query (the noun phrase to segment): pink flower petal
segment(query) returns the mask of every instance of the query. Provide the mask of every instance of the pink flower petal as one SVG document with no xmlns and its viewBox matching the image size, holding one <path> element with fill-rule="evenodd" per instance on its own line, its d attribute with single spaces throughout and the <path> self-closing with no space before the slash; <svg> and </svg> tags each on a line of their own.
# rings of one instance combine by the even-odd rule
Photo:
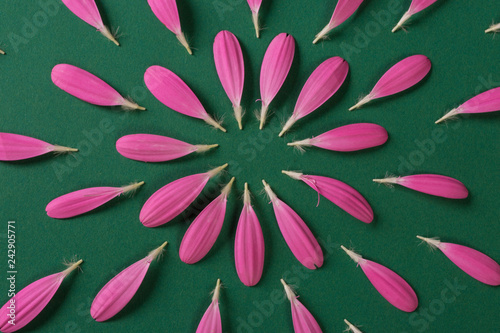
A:
<svg viewBox="0 0 500 333">
<path fill-rule="evenodd" d="M 330 31 L 344 22 L 357 10 L 363 1 L 364 0 L 339 0 L 336 6 L 333 14 L 329 23 L 325 26 L 321 32 L 317 34 L 313 42 L 314 45 L 320 40 L 326 38 L 326 36 Z"/>
<path fill-rule="evenodd" d="M 273 206 L 274 212 L 281 232 L 288 246 L 296 258 L 300 262 L 306 267 L 310 269 L 315 269 L 323 265 L 323 253 L 317 241 L 311 231 L 297 213 L 291 208 L 277 197 L 268 184 L 263 180 L 265 190 L 269 197 Z"/>
<path fill-rule="evenodd" d="M 407 312 L 414 312 L 418 306 L 418 298 L 411 286 L 401 277 L 393 271 L 386 267 L 372 261 L 364 259 L 360 255 L 341 246 L 344 251 L 360 266 L 365 274 L 376 289 L 387 301 L 400 310 Z"/>
<path fill-rule="evenodd" d="M 214 291 L 211 304 L 210 305 L 204 314 L 197 328 L 196 333 L 222 333 L 222 325 L 220 312 L 219 307 L 220 282 L 218 279 L 216 288 Z"/>
<path fill-rule="evenodd" d="M 204 120 L 205 122 L 225 132 L 226 131 L 220 124 L 210 117 L 197 97 L 194 93 L 175 73 L 161 66 L 151 66 L 146 71 L 144 75 L 144 80 L 146 85 L 153 95 L 162 103 L 175 111 L 186 115 L 192 117 Z"/>
<path fill-rule="evenodd" d="M 436 124 L 456 115 L 464 113 L 466 114 L 475 113 L 482 113 L 498 111 L 500 110 L 500 87 L 491 89 L 476 96 L 470 99 L 458 107 L 450 111 L 444 116 L 435 122 Z"/>
<path fill-rule="evenodd" d="M 92 318 L 99 322 L 105 321 L 113 317 L 125 307 L 137 292 L 150 266 L 150 263 L 155 259 L 163 252 L 163 248 L 168 244 L 165 241 L 161 246 L 151 252 L 144 258 L 131 265 L 119 273 L 102 288 L 93 300 L 90 311 Z"/>
<path fill-rule="evenodd" d="M 405 22 L 412 17 L 415 14 L 421 11 L 436 2 L 438 0 L 412 0 L 412 2 L 409 7 L 408 11 L 405 12 L 403 16 L 398 23 L 392 30 L 393 33 L 403 26 Z"/>
<path fill-rule="evenodd" d="M 265 248 L 262 230 L 258 219 L 252 207 L 250 199 L 250 194 L 247 183 L 245 183 L 244 204 L 238 223 L 236 231 L 234 253 L 235 251 L 235 264 L 238 276 L 245 286 L 255 286 L 260 280 L 263 272 Z"/>
<path fill-rule="evenodd" d="M 367 123 L 358 123 L 343 126 L 336 128 L 312 138 L 288 143 L 289 146 L 295 146 L 302 150 L 302 147 L 313 146 L 334 151 L 345 152 L 350 152 L 375 147 L 384 144 L 388 138 L 388 133 L 383 127 L 375 124 Z"/>
<path fill-rule="evenodd" d="M 260 129 L 262 129 L 265 123 L 268 109 L 270 104 L 282 86 L 289 72 L 293 61 L 295 49 L 295 39 L 290 35 L 285 33 L 281 33 L 274 38 L 270 44 L 266 52 L 262 63 L 260 75 L 260 89 L 262 105 L 260 116 Z"/>
<path fill-rule="evenodd" d="M 66 7 L 78 17 L 90 25 L 94 27 L 106 37 L 117 45 L 119 44 L 109 30 L 103 23 L 101 16 L 96 5 L 95 0 L 62 0 Z"/>
<path fill-rule="evenodd" d="M 187 208 L 196 198 L 201 192 L 210 178 L 214 177 L 228 165 L 226 164 L 204 173 L 196 174 L 179 179 L 168 184 L 156 191 L 146 202 L 143 206 L 140 213 L 140 221 L 147 227 L 156 227 L 170 221 Z"/>
<path fill-rule="evenodd" d="M 334 95 L 343 83 L 349 71 L 349 65 L 345 60 L 339 57 L 333 57 L 328 59 L 318 66 L 307 80 L 299 96 L 292 115 L 285 124 L 282 131 L 278 134 L 281 136 L 298 120 L 306 116 L 324 104 L 328 99 Z"/>
<path fill-rule="evenodd" d="M 308 310 L 297 298 L 298 298 L 293 291 L 285 282 L 282 278 L 281 283 L 283 284 L 287 297 L 291 304 L 291 308 L 292 316 L 294 331 L 296 333 L 321 333 L 322 331 L 317 322 L 313 316 Z"/>
<path fill-rule="evenodd" d="M 66 152 L 75 152 L 79 150 L 77 149 L 55 145 L 34 138 L 16 134 L 8 133 L 0 133 L 0 161 L 14 161 L 27 159 L 53 152 L 61 153 Z"/>
<path fill-rule="evenodd" d="M 53 297 L 57 291 L 65 277 L 80 265 L 84 261 L 80 260 L 70 265 L 66 270 L 59 273 L 53 274 L 40 279 L 30 284 L 21 290 L 0 309 L 0 331 L 7 333 L 14 332 L 21 329 L 29 323 L 43 310 Z M 11 310 L 13 305 L 14 303 L 15 318 L 10 317 Z M 14 322 L 9 323 L 13 318 Z"/>
<path fill-rule="evenodd" d="M 327 177 L 308 175 L 304 175 L 301 173 L 286 171 L 281 171 L 296 180 L 301 180 L 318 192 L 318 196 L 322 195 L 345 211 L 361 221 L 367 223 L 373 222 L 373 212 L 371 207 L 366 200 L 360 193 L 350 186 L 340 181 Z"/>
<path fill-rule="evenodd" d="M 262 0 L 247 0 L 249 6 L 252 12 L 252 19 L 254 26 L 256 34 L 256 37 L 259 38 L 259 30 L 260 32 L 258 16 Z"/>
<path fill-rule="evenodd" d="M 105 82 L 96 76 L 84 70 L 72 65 L 66 64 L 57 64 L 52 70 L 51 77 L 54 84 L 61 89 L 70 94 L 84 101 L 95 105 L 106 106 L 121 106 L 126 109 L 135 109 L 144 110 L 146 109 L 124 98 L 113 88 Z"/>
<path fill-rule="evenodd" d="M 161 162 L 173 160 L 190 154 L 194 152 L 200 153 L 219 146 L 217 144 L 211 145 L 194 145 L 178 140 L 164 136 L 148 134 L 133 134 L 124 136 L 117 140 L 116 145 L 117 151 L 122 155 L 130 159 L 146 162 Z"/>
<path fill-rule="evenodd" d="M 223 225 L 226 211 L 227 198 L 235 178 L 233 177 L 229 183 L 224 187 L 220 195 L 207 206 L 203 210 L 192 223 L 186 232 L 182 240 L 179 251 L 180 260 L 188 264 L 193 264 L 203 259 L 215 243 L 219 235 Z"/>
<path fill-rule="evenodd" d="M 348 325 L 346 330 L 347 332 L 358 333 L 362 333 L 362 331 L 360 330 L 346 319 L 344 319 L 345 324 Z"/>
<path fill-rule="evenodd" d="M 387 184 L 396 184 L 421 192 L 432 195 L 453 199 L 463 199 L 468 197 L 468 191 L 464 184 L 453 178 L 445 176 L 430 174 L 420 174 L 418 175 L 414 175 L 402 177 L 390 177 L 383 179 L 374 179 L 375 182 Z"/>
<path fill-rule="evenodd" d="M 395 94 L 405 90 L 415 85 L 423 79 L 429 72 L 431 68 L 431 62 L 425 55 L 415 55 L 406 58 L 398 62 L 387 71 L 376 84 L 370 93 L 359 101 L 358 103 L 349 109 L 351 111 L 373 100 Z"/>
<path fill-rule="evenodd" d="M 215 38 L 213 48 L 215 65 L 219 78 L 226 93 L 232 103 L 236 119 L 239 125 L 239 128 L 242 129 L 241 119 L 242 115 L 241 99 L 243 91 L 245 73 L 244 70 L 244 62 L 241 48 L 237 38 L 230 31 L 220 31 Z"/>
<path fill-rule="evenodd" d="M 63 219 L 72 217 L 83 214 L 99 207 L 116 197 L 122 194 L 135 190 L 144 184 L 144 181 L 121 187 L 96 187 L 84 189 L 69 193 L 59 197 L 51 201 L 46 208 L 47 215 L 53 218 Z"/>
<path fill-rule="evenodd" d="M 500 286 L 500 265 L 488 256 L 472 248 L 457 244 L 442 242 L 435 238 L 428 238 L 417 236 L 420 239 L 424 240 L 430 245 L 439 249 L 457 266 L 466 273 L 475 279 L 483 283 L 494 286 Z"/>
<path fill-rule="evenodd" d="M 171 31 L 175 34 L 180 43 L 185 47 L 189 54 L 192 54 L 192 52 L 181 28 L 180 20 L 177 5 L 175 0 L 148 0 L 148 3 L 156 17 Z"/>
</svg>

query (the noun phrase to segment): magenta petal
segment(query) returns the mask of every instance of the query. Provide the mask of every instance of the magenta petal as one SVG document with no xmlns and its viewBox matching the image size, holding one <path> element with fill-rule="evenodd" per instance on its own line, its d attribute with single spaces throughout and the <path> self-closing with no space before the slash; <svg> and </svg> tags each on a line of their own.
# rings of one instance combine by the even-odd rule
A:
<svg viewBox="0 0 500 333">
<path fill-rule="evenodd" d="M 245 73 L 244 72 L 244 62 L 241 48 L 237 38 L 230 31 L 220 31 L 215 38 L 213 47 L 214 55 L 214 59 L 217 72 L 222 85 L 233 106 L 236 118 L 238 122 L 240 129 L 242 128 L 241 121 L 242 114 L 241 101 L 243 90 Z"/>
<path fill-rule="evenodd" d="M 21 329 L 29 323 L 43 310 L 53 297 L 57 291 L 65 277 L 82 263 L 82 259 L 72 265 L 62 272 L 50 275 L 40 279 L 30 284 L 21 290 L 0 309 L 0 331 L 7 333 L 14 332 Z M 8 322 L 11 320 L 9 306 L 11 306 L 13 300 L 15 307 L 15 326 Z"/>
<path fill-rule="evenodd" d="M 400 28 L 415 14 L 423 10 L 431 5 L 437 1 L 438 0 L 412 0 L 409 9 L 405 12 L 403 16 L 398 23 L 392 30 L 392 33 L 396 31 Z"/>
<path fill-rule="evenodd" d="M 136 293 L 140 286 L 153 260 L 162 253 L 163 249 L 167 244 L 167 241 L 158 248 L 152 251 L 144 258 L 131 265 L 119 273 L 102 288 L 93 300 L 90 311 L 92 318 L 99 322 L 105 321 L 113 317 L 125 307 Z"/>
<path fill-rule="evenodd" d="M 317 34 L 313 43 L 313 44 L 317 43 L 320 39 L 324 38 L 330 31 L 344 22 L 357 10 L 363 1 L 364 0 L 339 0 L 336 6 L 333 14 L 329 23 L 325 26 L 321 32 Z"/>
<path fill-rule="evenodd" d="M 143 206 L 140 213 L 140 221 L 147 227 L 156 227 L 170 221 L 188 207 L 196 198 L 201 192 L 210 178 L 214 176 L 227 166 L 227 164 L 207 172 L 188 176 L 174 181 L 157 190 L 146 202 Z"/>
<path fill-rule="evenodd" d="M 213 126 L 222 130 L 225 131 L 217 122 L 210 117 L 197 97 L 191 89 L 173 72 L 161 66 L 151 66 L 146 71 L 144 75 L 144 80 L 146 85 L 153 95 L 162 103 L 173 110 L 191 117 L 201 119 Z"/>
<path fill-rule="evenodd" d="M 267 183 L 263 182 L 267 193 L 270 198 L 273 205 L 275 215 L 281 232 L 288 246 L 296 258 L 300 262 L 306 267 L 310 269 L 315 269 L 323 265 L 323 254 L 320 246 L 312 233 L 305 223 L 295 211 L 277 197 Z"/>
<path fill-rule="evenodd" d="M 365 223 L 369 223 L 373 221 L 373 212 L 371 207 L 364 197 L 360 193 L 350 186 L 342 182 L 332 178 L 308 175 L 302 175 L 301 179 L 312 188 L 329 200 L 354 217 Z"/>
<path fill-rule="evenodd" d="M 281 136 L 298 120 L 306 116 L 314 111 L 322 105 L 331 97 L 335 94 L 345 80 L 349 70 L 349 65 L 345 60 L 339 57 L 333 57 L 328 59 L 318 66 L 307 80 L 299 96 L 292 115 L 283 128 L 279 136 Z"/>
<path fill-rule="evenodd" d="M 135 134 L 124 136 L 117 140 L 116 144 L 116 148 L 119 153 L 125 157 L 135 160 L 147 162 L 160 162 L 173 160 L 188 155 L 197 150 L 196 146 L 185 142 L 164 136 L 148 134 Z"/>
<path fill-rule="evenodd" d="M 236 231 L 234 248 L 235 264 L 238 276 L 245 286 L 255 286 L 260 280 L 263 272 L 265 248 L 262 230 L 258 219 L 251 205 L 250 198 L 250 193 L 248 190 L 248 186 L 245 182 L 244 205 L 239 219 Z"/>
<path fill-rule="evenodd" d="M 121 106 L 132 109 L 145 109 L 124 98 L 113 88 L 108 84 L 96 76 L 84 70 L 72 65 L 66 64 L 57 64 L 52 70 L 51 77 L 54 84 L 66 92 L 84 101 L 95 105 L 106 106 Z"/>
<path fill-rule="evenodd" d="M 13 161 L 26 159 L 42 155 L 54 151 L 76 151 L 76 149 L 68 148 L 59 146 L 55 146 L 49 143 L 31 137 L 9 133 L 0 133 L 0 161 Z"/>
<path fill-rule="evenodd" d="M 318 324 L 316 320 L 306 307 L 296 298 L 298 298 L 282 278 L 281 281 L 285 289 L 286 294 L 291 304 L 291 308 L 292 316 L 294 331 L 296 333 L 321 333 L 322 331 Z"/>
<path fill-rule="evenodd" d="M 222 333 L 222 325 L 219 304 L 220 280 L 217 281 L 217 286 L 212 297 L 212 301 L 210 305 L 204 314 L 197 328 L 196 333 Z"/>
<path fill-rule="evenodd" d="M 483 283 L 494 286 L 500 285 L 500 265 L 488 256 L 474 249 L 462 245 L 442 242 L 437 246 L 451 261 L 466 273 L 475 279 Z"/>
<path fill-rule="evenodd" d="M 96 4 L 94 0 L 61 0 L 66 6 L 71 11 L 77 16 L 88 24 L 94 27 L 98 30 L 104 29 L 104 25 L 100 14 Z"/>
<path fill-rule="evenodd" d="M 432 174 L 417 174 L 419 175 L 414 175 L 402 177 L 391 177 L 383 179 L 374 179 L 375 182 L 383 183 L 396 184 L 421 192 L 432 195 L 453 199 L 465 199 L 468 195 L 468 191 L 464 184 L 457 180 L 450 177 Z"/>
<path fill-rule="evenodd" d="M 258 12 L 260 8 L 262 1 L 263 0 L 247 0 L 249 6 L 253 13 L 254 12 Z"/>
<path fill-rule="evenodd" d="M 192 223 L 186 232 L 182 240 L 179 251 L 180 260 L 188 264 L 193 264 L 205 257 L 215 243 L 219 235 L 222 228 L 225 216 L 227 201 L 227 197 L 231 188 L 234 178 L 225 186 L 220 195 L 207 206 L 201 212 Z"/>
<path fill-rule="evenodd" d="M 274 38 L 270 44 L 266 52 L 262 63 L 260 75 L 260 88 L 262 107 L 260 117 L 260 128 L 263 128 L 266 118 L 269 105 L 277 94 L 284 82 L 289 72 L 293 61 L 295 50 L 295 39 L 290 35 L 285 33 L 281 33 Z"/>
</svg>

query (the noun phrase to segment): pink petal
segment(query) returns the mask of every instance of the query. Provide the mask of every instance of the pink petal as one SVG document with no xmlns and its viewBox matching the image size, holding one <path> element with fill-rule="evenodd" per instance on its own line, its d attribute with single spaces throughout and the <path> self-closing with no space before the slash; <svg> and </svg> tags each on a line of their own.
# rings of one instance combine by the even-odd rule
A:
<svg viewBox="0 0 500 333">
<path fill-rule="evenodd" d="M 267 183 L 263 181 L 267 193 L 271 200 L 276 218 L 281 232 L 287 244 L 294 255 L 304 266 L 310 269 L 315 269 L 323 265 L 323 253 L 317 241 L 311 231 L 297 213 L 277 197 Z"/>
<path fill-rule="evenodd" d="M 260 120 L 260 128 L 263 128 L 266 118 L 268 107 L 282 86 L 289 72 L 293 61 L 295 49 L 295 39 L 290 35 L 285 33 L 281 33 L 274 38 L 270 44 L 266 52 L 262 63 L 260 75 L 260 89 L 262 105 Z"/>
<path fill-rule="evenodd" d="M 350 186 L 342 182 L 335 179 L 320 176 L 304 175 L 300 173 L 285 171 L 282 172 L 295 179 L 304 181 L 309 186 L 329 200 L 351 215 L 363 222 L 368 223 L 373 222 L 373 212 L 371 207 L 366 200 L 360 193 Z"/>
<path fill-rule="evenodd" d="M 436 2 L 438 0 L 412 0 L 412 2 L 410 5 L 409 11 L 413 14 L 414 14 L 426 8 Z"/>
<path fill-rule="evenodd" d="M 84 70 L 72 65 L 66 64 L 57 64 L 52 70 L 51 76 L 54 84 L 66 92 L 84 101 L 95 105 L 106 106 L 123 106 L 124 108 L 135 109 L 140 109 L 144 110 L 144 108 L 124 98 L 113 88 L 105 82 L 96 76 Z"/>
<path fill-rule="evenodd" d="M 146 134 L 133 134 L 124 136 L 117 140 L 116 145 L 117 151 L 122 155 L 130 159 L 146 162 L 161 162 L 173 160 L 185 156 L 194 152 L 202 152 L 215 147 L 219 145 L 192 145 L 182 141 L 167 137 L 158 135 Z"/>
<path fill-rule="evenodd" d="M 46 208 L 47 215 L 53 218 L 63 219 L 72 217 L 83 214 L 99 207 L 116 197 L 124 193 L 132 191 L 140 186 L 145 182 L 141 182 L 130 185 L 121 187 L 96 187 L 84 189 L 69 193 L 59 197 L 51 201 Z"/>
<path fill-rule="evenodd" d="M 220 280 L 218 280 L 216 289 L 215 289 L 211 304 L 210 305 L 204 314 L 197 328 L 196 333 L 222 333 L 222 325 L 220 312 L 219 307 Z"/>
<path fill-rule="evenodd" d="M 372 261 L 364 259 L 359 255 L 349 250 L 342 246 L 344 250 L 361 268 L 370 281 L 377 290 L 387 301 L 400 310 L 407 312 L 413 312 L 418 306 L 418 298 L 411 286 L 401 277 L 393 271 L 386 267 Z"/>
<path fill-rule="evenodd" d="M 207 206 L 201 212 L 192 223 L 186 232 L 182 240 L 179 251 L 180 260 L 188 264 L 193 264 L 203 259 L 215 243 L 219 235 L 223 225 L 226 211 L 227 198 L 234 180 L 234 176 L 229 183 L 223 189 L 221 194 Z"/>
<path fill-rule="evenodd" d="M 286 284 L 283 279 L 281 281 L 285 289 L 286 294 L 291 304 L 291 308 L 292 316 L 294 331 L 296 333 L 321 333 L 322 331 L 317 322 L 313 316 L 309 311 L 297 298 L 298 298 L 287 284 Z"/>
<path fill-rule="evenodd" d="M 259 38 L 260 29 L 259 24 L 259 20 L 258 15 L 260 8 L 262 0 L 247 0 L 247 1 L 252 12 L 252 19 L 254 26 L 256 34 L 256 37 Z"/>
<path fill-rule="evenodd" d="M 102 19 L 97 6 L 94 0 L 62 0 L 66 7 L 78 17 L 90 25 L 96 28 L 100 32 L 107 38 L 112 41 L 117 45 L 119 45 L 118 41 L 114 37 L 109 30 L 103 23 Z"/>
<path fill-rule="evenodd" d="M 140 221 L 147 227 L 156 227 L 170 221 L 188 207 L 202 191 L 209 179 L 216 175 L 228 165 L 226 164 L 222 166 L 209 171 L 205 173 L 196 174 L 179 179 L 168 184 L 156 191 L 146 202 L 143 206 L 140 213 Z"/>
<path fill-rule="evenodd" d="M 299 147 L 308 146 L 313 146 L 334 151 L 347 152 L 360 150 L 375 147 L 384 144 L 388 138 L 388 133 L 383 127 L 375 124 L 367 123 L 357 123 L 343 126 L 336 128 L 312 138 L 294 142 L 287 144 L 290 146 L 295 146 Z"/>
<path fill-rule="evenodd" d="M 158 19 L 171 31 L 175 34 L 177 38 L 186 49 L 190 55 L 192 52 L 181 28 L 180 20 L 177 5 L 175 0 L 147 0 L 153 12 Z"/>
<path fill-rule="evenodd" d="M 400 61 L 390 68 L 381 78 L 369 94 L 362 99 L 354 106 L 349 109 L 351 111 L 374 99 L 384 97 L 398 93 L 407 89 L 413 86 L 419 82 L 427 75 L 431 68 L 431 62 L 425 55 L 415 55 L 406 58 Z"/>
<path fill-rule="evenodd" d="M 102 288 L 93 300 L 90 311 L 92 318 L 99 322 L 105 321 L 113 317 L 125 307 L 136 293 L 142 282 L 149 268 L 152 261 L 162 253 L 163 249 L 167 244 L 167 241 L 158 248 L 152 251 L 144 258 L 131 265 L 119 273 Z"/>
<path fill-rule="evenodd" d="M 223 87 L 233 106 L 236 118 L 239 124 L 240 129 L 242 128 L 241 123 L 242 112 L 241 105 L 241 99 L 243 91 L 245 73 L 244 72 L 244 64 L 242 52 L 240 45 L 236 37 L 230 31 L 220 31 L 215 38 L 213 47 L 215 64 L 218 75 Z"/>
<path fill-rule="evenodd" d="M 234 253 L 235 251 L 235 264 L 238 276 L 245 286 L 255 286 L 260 280 L 263 272 L 265 248 L 262 230 L 258 219 L 254 211 L 250 201 L 250 194 L 247 183 L 245 183 L 244 204 L 238 223 L 236 231 Z"/>
<path fill-rule="evenodd" d="M 466 273 L 475 279 L 483 283 L 494 286 L 500 286 L 500 265 L 488 256 L 472 248 L 457 244 L 442 242 L 434 238 L 428 238 L 417 236 L 417 237 L 438 248 L 456 265 Z"/>
<path fill-rule="evenodd" d="M 467 113 L 467 114 L 474 113 L 482 113 L 498 111 L 500 110 L 500 87 L 498 87 L 484 92 L 470 99 L 458 107 L 450 111 L 444 116 L 434 123 L 438 123 L 449 118 L 454 116 L 458 114 Z"/>
<path fill-rule="evenodd" d="M 468 191 L 464 184 L 457 180 L 450 177 L 432 174 L 420 174 L 418 175 L 414 175 L 402 177 L 391 177 L 384 179 L 374 179 L 375 182 L 384 183 L 391 183 L 396 184 L 421 192 L 432 195 L 453 199 L 463 199 L 468 197 Z"/>
<path fill-rule="evenodd" d="M 26 159 L 42 155 L 51 152 L 66 152 L 77 151 L 77 149 L 53 145 L 38 139 L 21 135 L 8 133 L 0 133 L 0 161 L 13 161 Z"/>
<path fill-rule="evenodd" d="M 344 81 L 349 71 L 349 65 L 345 60 L 339 57 L 333 57 L 328 59 L 318 66 L 307 80 L 299 96 L 292 115 L 291 117 L 284 126 L 279 136 L 281 136 L 298 120 L 306 116 L 317 109 L 336 93 Z"/>
<path fill-rule="evenodd" d="M 0 309 L 0 331 L 7 333 L 14 332 L 21 329 L 33 320 L 46 306 L 54 296 L 65 277 L 82 263 L 81 259 L 62 272 L 50 275 L 36 281 L 30 284 L 21 290 Z M 13 326 L 9 321 L 13 319 L 10 316 L 11 310 L 7 307 L 14 305 L 15 317 Z"/>
<path fill-rule="evenodd" d="M 225 131 L 217 122 L 210 117 L 193 91 L 173 72 L 161 66 L 151 66 L 146 71 L 144 75 L 144 80 L 147 87 L 156 98 L 165 105 L 173 110 L 191 117 L 201 119 L 211 125 L 224 131 Z"/>
<path fill-rule="evenodd" d="M 247 0 L 249 6 L 253 13 L 254 12 L 258 12 L 260 8 L 262 1 L 263 0 Z"/>
<path fill-rule="evenodd" d="M 319 40 L 324 38 L 330 31 L 344 22 L 357 10 L 363 1 L 364 0 L 339 0 L 336 6 L 333 14 L 330 21 L 321 32 L 317 34 L 313 43 L 314 44 L 318 42 Z"/>
</svg>

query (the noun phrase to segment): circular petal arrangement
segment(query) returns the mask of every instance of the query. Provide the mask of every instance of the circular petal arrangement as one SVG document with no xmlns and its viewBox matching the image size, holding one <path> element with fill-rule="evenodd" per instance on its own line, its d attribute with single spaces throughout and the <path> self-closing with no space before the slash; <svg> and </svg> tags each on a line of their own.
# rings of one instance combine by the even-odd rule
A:
<svg viewBox="0 0 500 333">
<path fill-rule="evenodd" d="M 168 223 L 188 208 L 197 198 L 210 180 L 227 168 L 227 163 L 208 171 L 183 177 L 161 187 L 145 202 L 138 216 L 144 227 L 153 228 Z M 236 273 L 243 284 L 249 287 L 258 284 L 264 272 L 265 238 L 258 218 L 251 204 L 249 186 L 245 183 L 243 206 L 235 234 L 234 255 Z M 83 262 L 79 260 L 69 264 L 66 270 L 35 281 L 20 291 L 0 309 L 0 331 L 13 332 L 25 326 L 38 315 L 51 300 L 65 277 Z M 152 262 L 163 253 L 167 241 L 145 257 L 124 269 L 103 286 L 92 302 L 89 314 L 98 322 L 106 321 L 120 312 L 138 292 Z M 151 93 L 168 108 L 187 116 L 199 119 L 224 132 L 226 128 L 209 114 L 191 88 L 174 71 L 153 64 L 144 72 L 144 82 Z M 312 270 L 322 267 L 325 257 L 316 237 L 296 211 L 278 197 L 266 181 L 262 180 L 263 188 L 273 208 L 278 227 L 293 256 L 305 267 Z M 349 63 L 340 57 L 331 57 L 320 64 L 311 74 L 303 86 L 292 113 L 279 134 L 280 138 L 298 121 L 315 111 L 333 96 L 344 83 L 349 71 Z M 179 257 L 185 264 L 196 264 L 208 254 L 219 236 L 226 217 L 226 206 L 235 177 L 232 177 L 217 197 L 198 214 L 185 233 L 179 248 Z M 97 76 L 70 64 L 59 64 L 52 68 L 52 81 L 60 89 L 88 103 L 103 106 L 120 106 L 126 109 L 145 110 L 145 108 L 126 98 Z M 245 62 L 239 41 L 233 33 L 223 30 L 214 37 L 213 51 L 215 67 L 222 86 L 231 104 L 240 130 L 244 128 L 242 100 L 245 77 Z M 286 80 L 294 60 L 296 41 L 290 34 L 280 33 L 271 41 L 263 58 L 260 73 L 260 129 L 264 128 L 271 104 Z M 116 149 L 123 157 L 144 162 L 164 162 L 216 148 L 218 144 L 203 145 L 187 143 L 174 138 L 153 134 L 127 134 L 116 141 Z M 355 123 L 335 128 L 314 137 L 287 143 L 302 150 L 310 146 L 338 152 L 349 152 L 367 149 L 382 145 L 388 140 L 388 133 L 382 126 L 370 123 Z M 284 170 L 283 174 L 303 182 L 317 192 L 319 203 L 321 195 L 358 220 L 367 224 L 373 222 L 374 214 L 369 202 L 355 189 L 342 181 L 328 177 Z M 418 297 L 408 282 L 391 269 L 365 258 L 341 245 L 342 249 L 355 261 L 375 288 L 392 305 L 403 312 L 414 312 L 418 306 Z M 401 60 L 388 69 L 369 93 L 348 110 L 354 110 L 373 100 L 396 94 L 415 86 L 427 76 L 431 69 L 431 61 L 425 55 L 413 55 Z M 47 215 L 56 219 L 72 218 L 95 209 L 123 194 L 134 191 L 143 185 L 143 181 L 120 187 L 92 187 L 65 194 L 51 201 L 46 208 Z M 442 252 L 463 271 L 482 283 L 495 286 L 500 285 L 500 265 L 487 255 L 466 246 L 442 242 L 438 239 L 416 236 Z M 453 178 L 435 174 L 417 174 L 405 176 L 392 176 L 372 181 L 389 185 L 396 184 L 427 194 L 452 199 L 466 199 L 469 193 L 464 184 Z M 17 134 L 0 133 L 0 161 L 24 160 L 52 152 L 59 153 L 76 152 L 76 149 L 50 144 L 41 140 Z M 177 38 L 191 55 L 191 49 L 182 30 L 176 0 L 147 0 L 153 13 Z M 472 98 L 443 116 L 437 123 L 459 114 L 500 111 L 500 88 L 494 88 Z M 287 283 L 280 279 L 291 307 L 294 332 L 322 332 L 320 325 Z M 64 4 L 78 17 L 92 26 L 117 45 L 118 41 L 104 24 L 94 0 L 63 0 Z M 211 303 L 201 319 L 196 332 L 222 332 L 222 322 L 219 307 L 221 281 L 217 280 Z M 330 21 L 314 39 L 313 44 L 325 38 L 330 31 L 345 22 L 364 1 L 339 0 Z M 394 28 L 393 32 L 401 28 L 411 16 L 433 4 L 435 0 L 413 0 L 408 10 Z M 261 2 L 248 0 L 257 39 L 260 35 L 259 16 Z M 10 307 L 15 302 L 18 309 L 15 326 L 9 320 Z M 344 318 L 349 330 L 362 332 L 352 324 Z M 485 32 L 499 31 L 498 23 Z"/>
</svg>

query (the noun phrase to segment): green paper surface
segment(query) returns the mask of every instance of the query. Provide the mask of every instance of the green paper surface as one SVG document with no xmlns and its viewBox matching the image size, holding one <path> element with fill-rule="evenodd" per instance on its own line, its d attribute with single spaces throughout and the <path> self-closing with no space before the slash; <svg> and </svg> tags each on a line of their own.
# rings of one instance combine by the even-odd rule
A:
<svg viewBox="0 0 500 333">
<path fill-rule="evenodd" d="M 182 25 L 194 52 L 192 57 L 153 14 L 146 1 L 97 1 L 105 23 L 119 31 L 119 48 L 55 0 L 3 1 L 0 5 L 0 48 L 8 53 L 0 58 L 0 131 L 26 135 L 56 144 L 80 148 L 78 153 L 0 164 L 1 212 L 0 216 L 1 302 L 8 301 L 7 221 L 16 221 L 16 291 L 41 277 L 63 270 L 62 261 L 83 258 L 82 272 L 73 272 L 44 311 L 22 331 L 59 333 L 96 332 L 194 332 L 209 303 L 217 278 L 222 279 L 221 310 L 224 332 L 292 332 L 291 310 L 279 280 L 283 277 L 295 290 L 326 333 L 345 330 L 344 317 L 367 332 L 500 332 L 500 289 L 473 280 L 438 251 L 432 252 L 414 236 L 421 235 L 470 246 L 500 261 L 499 188 L 499 113 L 463 117 L 440 126 L 433 123 L 445 113 L 478 93 L 500 86 L 499 58 L 500 40 L 483 31 L 495 20 L 500 20 L 499 2 L 439 1 L 413 18 L 406 31 L 390 32 L 410 4 L 409 0 L 366 1 L 355 14 L 330 35 L 330 40 L 310 43 L 328 21 L 337 2 L 329 0 L 313 1 L 264 0 L 261 8 L 262 38 L 256 39 L 247 2 L 242 0 L 178 1 Z M 156 190 L 173 180 L 229 162 L 227 173 L 211 181 L 190 211 L 159 228 L 148 229 L 139 222 L 140 207 Z M 242 204 L 243 183 L 248 182 L 266 242 L 265 272 L 258 286 L 247 288 L 239 281 L 234 267 L 234 236 Z M 163 258 L 153 263 L 143 284 L 128 306 L 109 322 L 97 323 L 90 317 L 90 305 L 97 292 L 117 273 L 166 241 L 170 242 Z M 236 177 L 222 232 L 210 253 L 199 263 L 189 266 L 179 261 L 178 250 L 182 237 L 196 213 L 215 197 L 232 175 Z M 321 61 L 339 55 L 349 62 L 350 72 L 342 88 L 320 109 L 297 123 L 284 138 L 277 138 L 283 122 L 290 116 L 304 82 Z M 143 74 L 150 65 L 163 65 L 178 74 L 194 91 L 210 114 L 223 119 L 227 133 L 212 129 L 202 121 L 184 116 L 164 106 L 144 87 Z M 69 95 L 51 83 L 50 70 L 58 63 L 68 63 L 90 71 L 148 110 L 125 112 L 118 108 L 92 106 Z M 262 191 L 262 179 L 304 219 L 323 247 L 326 263 L 316 271 L 307 270 L 294 258 L 280 234 L 271 206 Z M 262 132 L 253 113 L 258 109 L 260 65 L 269 42 L 280 32 L 290 33 L 296 40 L 296 56 L 289 76 L 270 108 L 271 116 Z M 229 101 L 216 75 L 212 48 L 214 36 L 224 28 L 234 33 L 241 42 L 246 66 L 243 131 L 239 130 Z M 386 127 L 390 140 L 381 147 L 348 154 L 309 148 L 303 155 L 285 143 L 314 136 L 336 127 L 357 122 L 372 122 Z M 117 138 L 134 132 L 164 135 L 195 144 L 220 144 L 216 150 L 164 163 L 144 163 L 126 159 L 114 149 Z M 419 297 L 419 309 L 410 314 L 399 311 L 380 296 L 354 262 L 339 248 L 342 244 L 396 271 L 411 284 Z M 324 198 L 316 208 L 317 194 L 306 185 L 282 174 L 280 170 L 300 170 L 305 173 L 332 177 L 353 186 L 370 202 L 376 217 L 372 224 L 361 223 Z M 426 54 L 434 64 L 429 76 L 416 86 L 396 96 L 375 101 L 354 112 L 347 111 L 395 62 L 414 54 Z M 146 184 L 132 196 L 121 197 L 88 214 L 67 220 L 49 219 L 44 210 L 47 203 L 58 196 L 87 187 L 125 185 L 138 180 Z M 371 182 L 387 174 L 435 173 L 458 178 L 471 192 L 467 200 L 445 200 L 399 187 L 392 189 Z"/>
</svg>

